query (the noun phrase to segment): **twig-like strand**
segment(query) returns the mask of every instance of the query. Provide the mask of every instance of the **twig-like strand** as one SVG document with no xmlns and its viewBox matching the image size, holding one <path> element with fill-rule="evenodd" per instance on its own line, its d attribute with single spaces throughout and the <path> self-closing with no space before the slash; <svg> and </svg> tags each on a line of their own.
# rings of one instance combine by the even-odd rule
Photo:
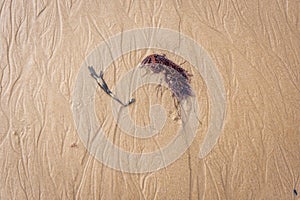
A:
<svg viewBox="0 0 300 200">
<path fill-rule="evenodd" d="M 89 66 L 88 68 L 90 72 L 90 75 L 96 80 L 98 84 L 101 88 L 104 91 L 115 100 L 125 107 L 135 102 L 135 100 L 136 99 L 132 98 L 126 103 L 123 103 L 120 99 L 116 97 L 116 95 L 111 92 L 113 91 L 111 91 L 103 78 L 103 73 L 101 70 L 99 75 L 97 75 L 97 74 L 92 66 Z"/>
</svg>

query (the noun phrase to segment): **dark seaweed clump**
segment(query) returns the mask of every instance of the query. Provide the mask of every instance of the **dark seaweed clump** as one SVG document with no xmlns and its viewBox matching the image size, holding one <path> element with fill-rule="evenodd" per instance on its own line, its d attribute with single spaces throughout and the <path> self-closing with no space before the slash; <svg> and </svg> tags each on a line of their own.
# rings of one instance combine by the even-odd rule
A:
<svg viewBox="0 0 300 200">
<path fill-rule="evenodd" d="M 191 96 L 193 96 L 193 92 L 190 85 L 190 77 L 191 75 L 184 69 L 170 60 L 165 57 L 165 55 L 154 54 L 149 56 L 148 56 L 142 61 L 141 66 L 142 67 L 147 67 L 154 73 L 163 73 L 165 82 L 167 83 L 173 94 L 176 97 L 179 102 Z"/>
</svg>

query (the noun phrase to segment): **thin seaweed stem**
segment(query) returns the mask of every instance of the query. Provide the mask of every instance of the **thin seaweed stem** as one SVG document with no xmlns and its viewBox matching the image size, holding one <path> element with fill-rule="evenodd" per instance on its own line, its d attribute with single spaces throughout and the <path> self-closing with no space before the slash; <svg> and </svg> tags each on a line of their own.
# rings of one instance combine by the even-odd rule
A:
<svg viewBox="0 0 300 200">
<path fill-rule="evenodd" d="M 107 93 L 109 95 L 115 100 L 125 107 L 135 102 L 135 100 L 136 99 L 132 98 L 126 103 L 124 103 L 118 98 L 116 96 L 109 88 L 103 77 L 103 73 L 101 70 L 99 75 L 97 75 L 97 74 L 92 66 L 89 66 L 88 68 L 90 72 L 90 74 L 97 82 L 101 89 Z"/>
</svg>

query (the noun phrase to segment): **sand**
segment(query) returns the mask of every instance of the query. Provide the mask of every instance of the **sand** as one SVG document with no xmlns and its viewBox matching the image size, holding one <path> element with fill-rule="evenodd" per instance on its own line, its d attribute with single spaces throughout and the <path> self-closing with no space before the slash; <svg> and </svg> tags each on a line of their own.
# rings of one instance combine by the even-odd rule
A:
<svg viewBox="0 0 300 200">
<path fill-rule="evenodd" d="M 84 1 L 5 1 L 1 4 L 0 73 L 0 156 L 1 160 L 0 199 L 208 199 L 298 199 L 300 190 L 300 50 L 299 3 L 295 1 L 179 1 L 113 1 L 106 2 Z M 161 76 L 142 71 L 138 66 L 145 57 L 153 53 L 164 54 L 191 74 L 191 86 L 194 96 L 178 105 Z M 124 102 L 134 97 L 137 101 L 126 107 L 122 107 L 101 89 L 90 75 L 87 68 L 91 65 L 98 71 L 103 70 L 105 80 L 110 89 Z"/>
</svg>

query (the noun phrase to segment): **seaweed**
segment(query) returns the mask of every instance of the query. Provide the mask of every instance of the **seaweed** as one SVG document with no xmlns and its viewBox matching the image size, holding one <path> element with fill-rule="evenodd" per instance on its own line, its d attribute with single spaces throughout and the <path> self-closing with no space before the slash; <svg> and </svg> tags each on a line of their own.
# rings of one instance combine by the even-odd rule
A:
<svg viewBox="0 0 300 200">
<path fill-rule="evenodd" d="M 99 75 L 97 75 L 97 74 L 92 66 L 89 66 L 88 68 L 90 72 L 90 75 L 96 80 L 98 84 L 101 88 L 104 91 L 115 100 L 125 107 L 135 102 L 135 100 L 136 99 L 132 98 L 126 103 L 123 103 L 119 98 L 118 99 L 114 93 L 110 90 L 103 77 L 103 73 L 101 70 Z"/>
<path fill-rule="evenodd" d="M 166 55 L 153 54 L 148 56 L 141 62 L 140 67 L 145 67 L 150 68 L 150 70 L 154 73 L 160 73 L 164 74 L 164 79 L 168 86 L 171 90 L 173 94 L 179 102 L 191 96 L 194 96 L 192 89 L 190 85 L 190 78 L 192 75 L 190 74 L 184 69 L 177 64 L 167 58 L 166 59 Z"/>
</svg>

